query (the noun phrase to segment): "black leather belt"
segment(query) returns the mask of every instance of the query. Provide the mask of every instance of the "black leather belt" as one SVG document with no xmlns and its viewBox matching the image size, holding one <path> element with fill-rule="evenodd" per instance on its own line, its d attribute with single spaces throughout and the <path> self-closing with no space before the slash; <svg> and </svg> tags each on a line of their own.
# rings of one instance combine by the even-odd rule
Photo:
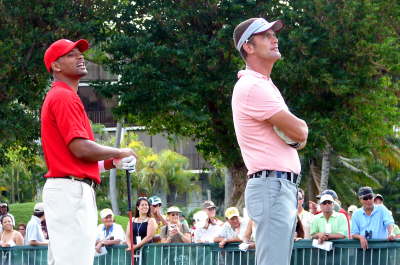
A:
<svg viewBox="0 0 400 265">
<path fill-rule="evenodd" d="M 94 189 L 95 189 L 99 186 L 98 185 L 94 180 L 87 178 L 81 178 L 70 176 L 64 176 L 60 177 L 52 177 L 50 178 L 69 179 L 82 182 L 85 183 L 90 186 Z"/>
<path fill-rule="evenodd" d="M 265 178 L 273 176 L 275 175 L 278 179 L 279 178 L 285 179 L 297 185 L 299 184 L 300 180 L 301 179 L 299 175 L 292 172 L 288 172 L 271 170 L 262 170 L 250 175 L 248 175 L 248 179 L 256 178 L 260 178 L 265 177 Z M 274 173 L 275 171 L 275 174 L 273 175 L 270 173 Z"/>
</svg>

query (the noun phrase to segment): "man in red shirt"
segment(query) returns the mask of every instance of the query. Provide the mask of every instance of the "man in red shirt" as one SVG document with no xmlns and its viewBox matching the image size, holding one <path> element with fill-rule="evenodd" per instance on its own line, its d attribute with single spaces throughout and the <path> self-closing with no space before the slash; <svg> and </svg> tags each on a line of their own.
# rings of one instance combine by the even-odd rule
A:
<svg viewBox="0 0 400 265">
<path fill-rule="evenodd" d="M 49 237 L 48 264 L 55 265 L 62 265 L 66 264 L 83 265 L 93 264 L 97 222 L 97 212 L 95 192 L 95 188 L 100 182 L 100 171 L 116 167 L 122 169 L 133 170 L 136 162 L 135 154 L 131 149 L 125 148 L 119 149 L 96 144 L 89 120 L 77 92 L 80 78 L 87 74 L 84 58 L 82 53 L 89 48 L 89 44 L 85 39 L 74 42 L 62 38 L 50 45 L 44 56 L 44 61 L 47 71 L 52 74 L 53 80 L 51 87 L 45 98 L 41 111 L 41 134 L 43 151 L 48 170 L 45 175 L 46 181 L 43 191 L 43 199 Z"/>
</svg>

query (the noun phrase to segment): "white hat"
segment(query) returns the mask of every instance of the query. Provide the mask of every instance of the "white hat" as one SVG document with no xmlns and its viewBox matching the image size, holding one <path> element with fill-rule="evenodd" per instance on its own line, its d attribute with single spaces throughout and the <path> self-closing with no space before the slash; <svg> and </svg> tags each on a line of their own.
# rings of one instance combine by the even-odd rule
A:
<svg viewBox="0 0 400 265">
<path fill-rule="evenodd" d="M 110 215 L 113 217 L 114 217 L 113 211 L 111 209 L 107 208 L 106 208 L 100 211 L 100 217 L 103 219 Z"/>
<path fill-rule="evenodd" d="M 41 202 L 37 203 L 36 203 L 34 207 L 34 212 L 38 213 L 43 212 L 44 212 L 44 204 Z"/>
<path fill-rule="evenodd" d="M 180 209 L 179 208 L 175 206 L 172 206 L 167 209 L 167 214 L 168 214 L 173 212 L 182 213 Z"/>
<path fill-rule="evenodd" d="M 264 32 L 270 29 L 275 30 L 273 31 L 277 32 L 283 28 L 283 22 L 279 20 L 271 22 L 266 21 L 264 18 L 258 18 L 251 23 L 244 32 L 241 37 L 237 43 L 236 50 L 240 51 L 244 43 L 253 35 L 259 33 Z"/>
<path fill-rule="evenodd" d="M 323 194 L 325 195 L 322 195 L 319 202 L 320 204 L 324 202 L 325 201 L 329 201 L 334 202 L 334 200 L 332 196 L 333 195 L 327 194 Z"/>
</svg>

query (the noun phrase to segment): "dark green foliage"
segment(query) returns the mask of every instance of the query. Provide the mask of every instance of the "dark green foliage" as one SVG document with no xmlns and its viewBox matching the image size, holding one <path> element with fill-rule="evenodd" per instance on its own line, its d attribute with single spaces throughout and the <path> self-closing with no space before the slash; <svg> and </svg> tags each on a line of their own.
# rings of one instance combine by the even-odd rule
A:
<svg viewBox="0 0 400 265">
<path fill-rule="evenodd" d="M 398 1 L 338 1 L 306 0 L 285 2 L 277 1 L 161 1 L 141 0 L 121 6 L 121 16 L 115 19 L 115 32 L 102 46 L 111 57 L 106 63 L 110 70 L 122 76 L 118 84 L 103 84 L 99 89 L 105 96 L 120 95 L 121 104 L 116 113 L 148 128 L 152 132 L 166 131 L 171 133 L 193 137 L 199 140 L 198 149 L 208 158 L 214 158 L 230 168 L 242 168 L 243 164 L 234 134 L 230 105 L 232 89 L 236 80 L 236 71 L 245 66 L 232 44 L 232 35 L 234 27 L 245 18 L 262 16 L 268 19 L 282 19 L 287 25 L 278 36 L 283 59 L 276 64 L 271 77 L 280 89 L 290 109 L 297 115 L 306 120 L 310 128 L 308 146 L 303 152 L 305 173 L 310 159 L 320 160 L 320 153 L 327 143 L 331 145 L 334 153 L 350 157 L 366 154 L 372 149 L 380 149 L 380 144 L 384 136 L 393 134 L 393 125 L 399 122 L 398 98 L 399 54 Z"/>
<path fill-rule="evenodd" d="M 95 37 L 101 40 L 105 18 L 104 14 L 110 15 L 113 13 L 108 11 L 113 5 L 114 1 L 88 0 L 90 1 L 70 0 L 57 1 L 47 0 L 38 1 L 34 0 L 23 1 L 19 0 L 2 0 L 0 4 L 0 85 L 0 164 L 5 162 L 4 154 L 9 147 L 17 145 L 27 147 L 26 156 L 38 151 L 37 145 L 34 141 L 38 139 L 40 131 L 39 124 L 39 113 L 46 87 L 49 83 L 50 76 L 46 71 L 43 62 L 44 51 L 54 41 L 61 38 L 76 40 L 80 38 L 94 39 Z"/>
</svg>

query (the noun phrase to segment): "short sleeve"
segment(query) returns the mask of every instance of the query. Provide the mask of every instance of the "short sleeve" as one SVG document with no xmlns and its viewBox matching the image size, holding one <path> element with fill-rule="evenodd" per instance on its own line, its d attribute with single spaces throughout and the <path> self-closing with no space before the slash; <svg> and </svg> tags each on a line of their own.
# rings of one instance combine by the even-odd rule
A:
<svg viewBox="0 0 400 265">
<path fill-rule="evenodd" d="M 345 215 L 343 214 L 339 214 L 338 217 L 338 233 L 344 235 L 347 239 L 348 235 L 348 230 L 347 219 Z"/>
<path fill-rule="evenodd" d="M 267 120 L 280 111 L 287 108 L 279 91 L 272 86 L 274 85 L 265 86 L 261 86 L 257 84 L 253 84 L 250 89 L 247 99 L 245 102 L 244 109 L 246 114 L 255 119 L 260 121 Z"/>
<path fill-rule="evenodd" d="M 117 240 L 125 241 L 125 234 L 121 225 L 117 224 L 114 224 L 115 228 L 114 239 Z"/>
<path fill-rule="evenodd" d="M 351 220 L 351 235 L 357 234 L 355 235 L 360 235 L 360 230 L 358 222 L 358 218 L 357 218 L 358 216 L 356 211 L 354 214 L 353 212 L 353 216 Z"/>
<path fill-rule="evenodd" d="M 391 224 L 394 224 L 394 220 L 393 217 L 388 209 L 384 206 L 383 205 L 381 209 L 383 216 L 383 220 L 385 227 L 386 227 Z"/>
<path fill-rule="evenodd" d="M 190 230 L 187 224 L 188 223 L 183 223 L 182 226 L 182 233 L 190 233 Z"/>
<path fill-rule="evenodd" d="M 318 229 L 318 218 L 314 218 L 312 222 L 311 221 L 310 230 L 310 234 L 311 236 L 319 232 Z"/>
<path fill-rule="evenodd" d="M 90 137 L 87 132 L 88 131 L 85 127 L 84 122 L 86 115 L 82 104 L 79 98 L 75 95 L 68 91 L 64 90 L 60 90 L 52 99 L 51 109 L 56 121 L 58 129 L 60 131 L 66 145 L 68 145 L 73 139 L 77 138 L 90 139 Z"/>
<path fill-rule="evenodd" d="M 167 232 L 167 226 L 163 226 L 161 229 L 161 232 L 160 236 L 162 239 L 166 239 L 168 235 Z"/>
<path fill-rule="evenodd" d="M 228 226 L 225 224 L 227 223 L 225 223 L 222 228 L 220 232 L 217 237 L 228 238 L 228 233 L 227 229 L 228 231 Z"/>
</svg>

